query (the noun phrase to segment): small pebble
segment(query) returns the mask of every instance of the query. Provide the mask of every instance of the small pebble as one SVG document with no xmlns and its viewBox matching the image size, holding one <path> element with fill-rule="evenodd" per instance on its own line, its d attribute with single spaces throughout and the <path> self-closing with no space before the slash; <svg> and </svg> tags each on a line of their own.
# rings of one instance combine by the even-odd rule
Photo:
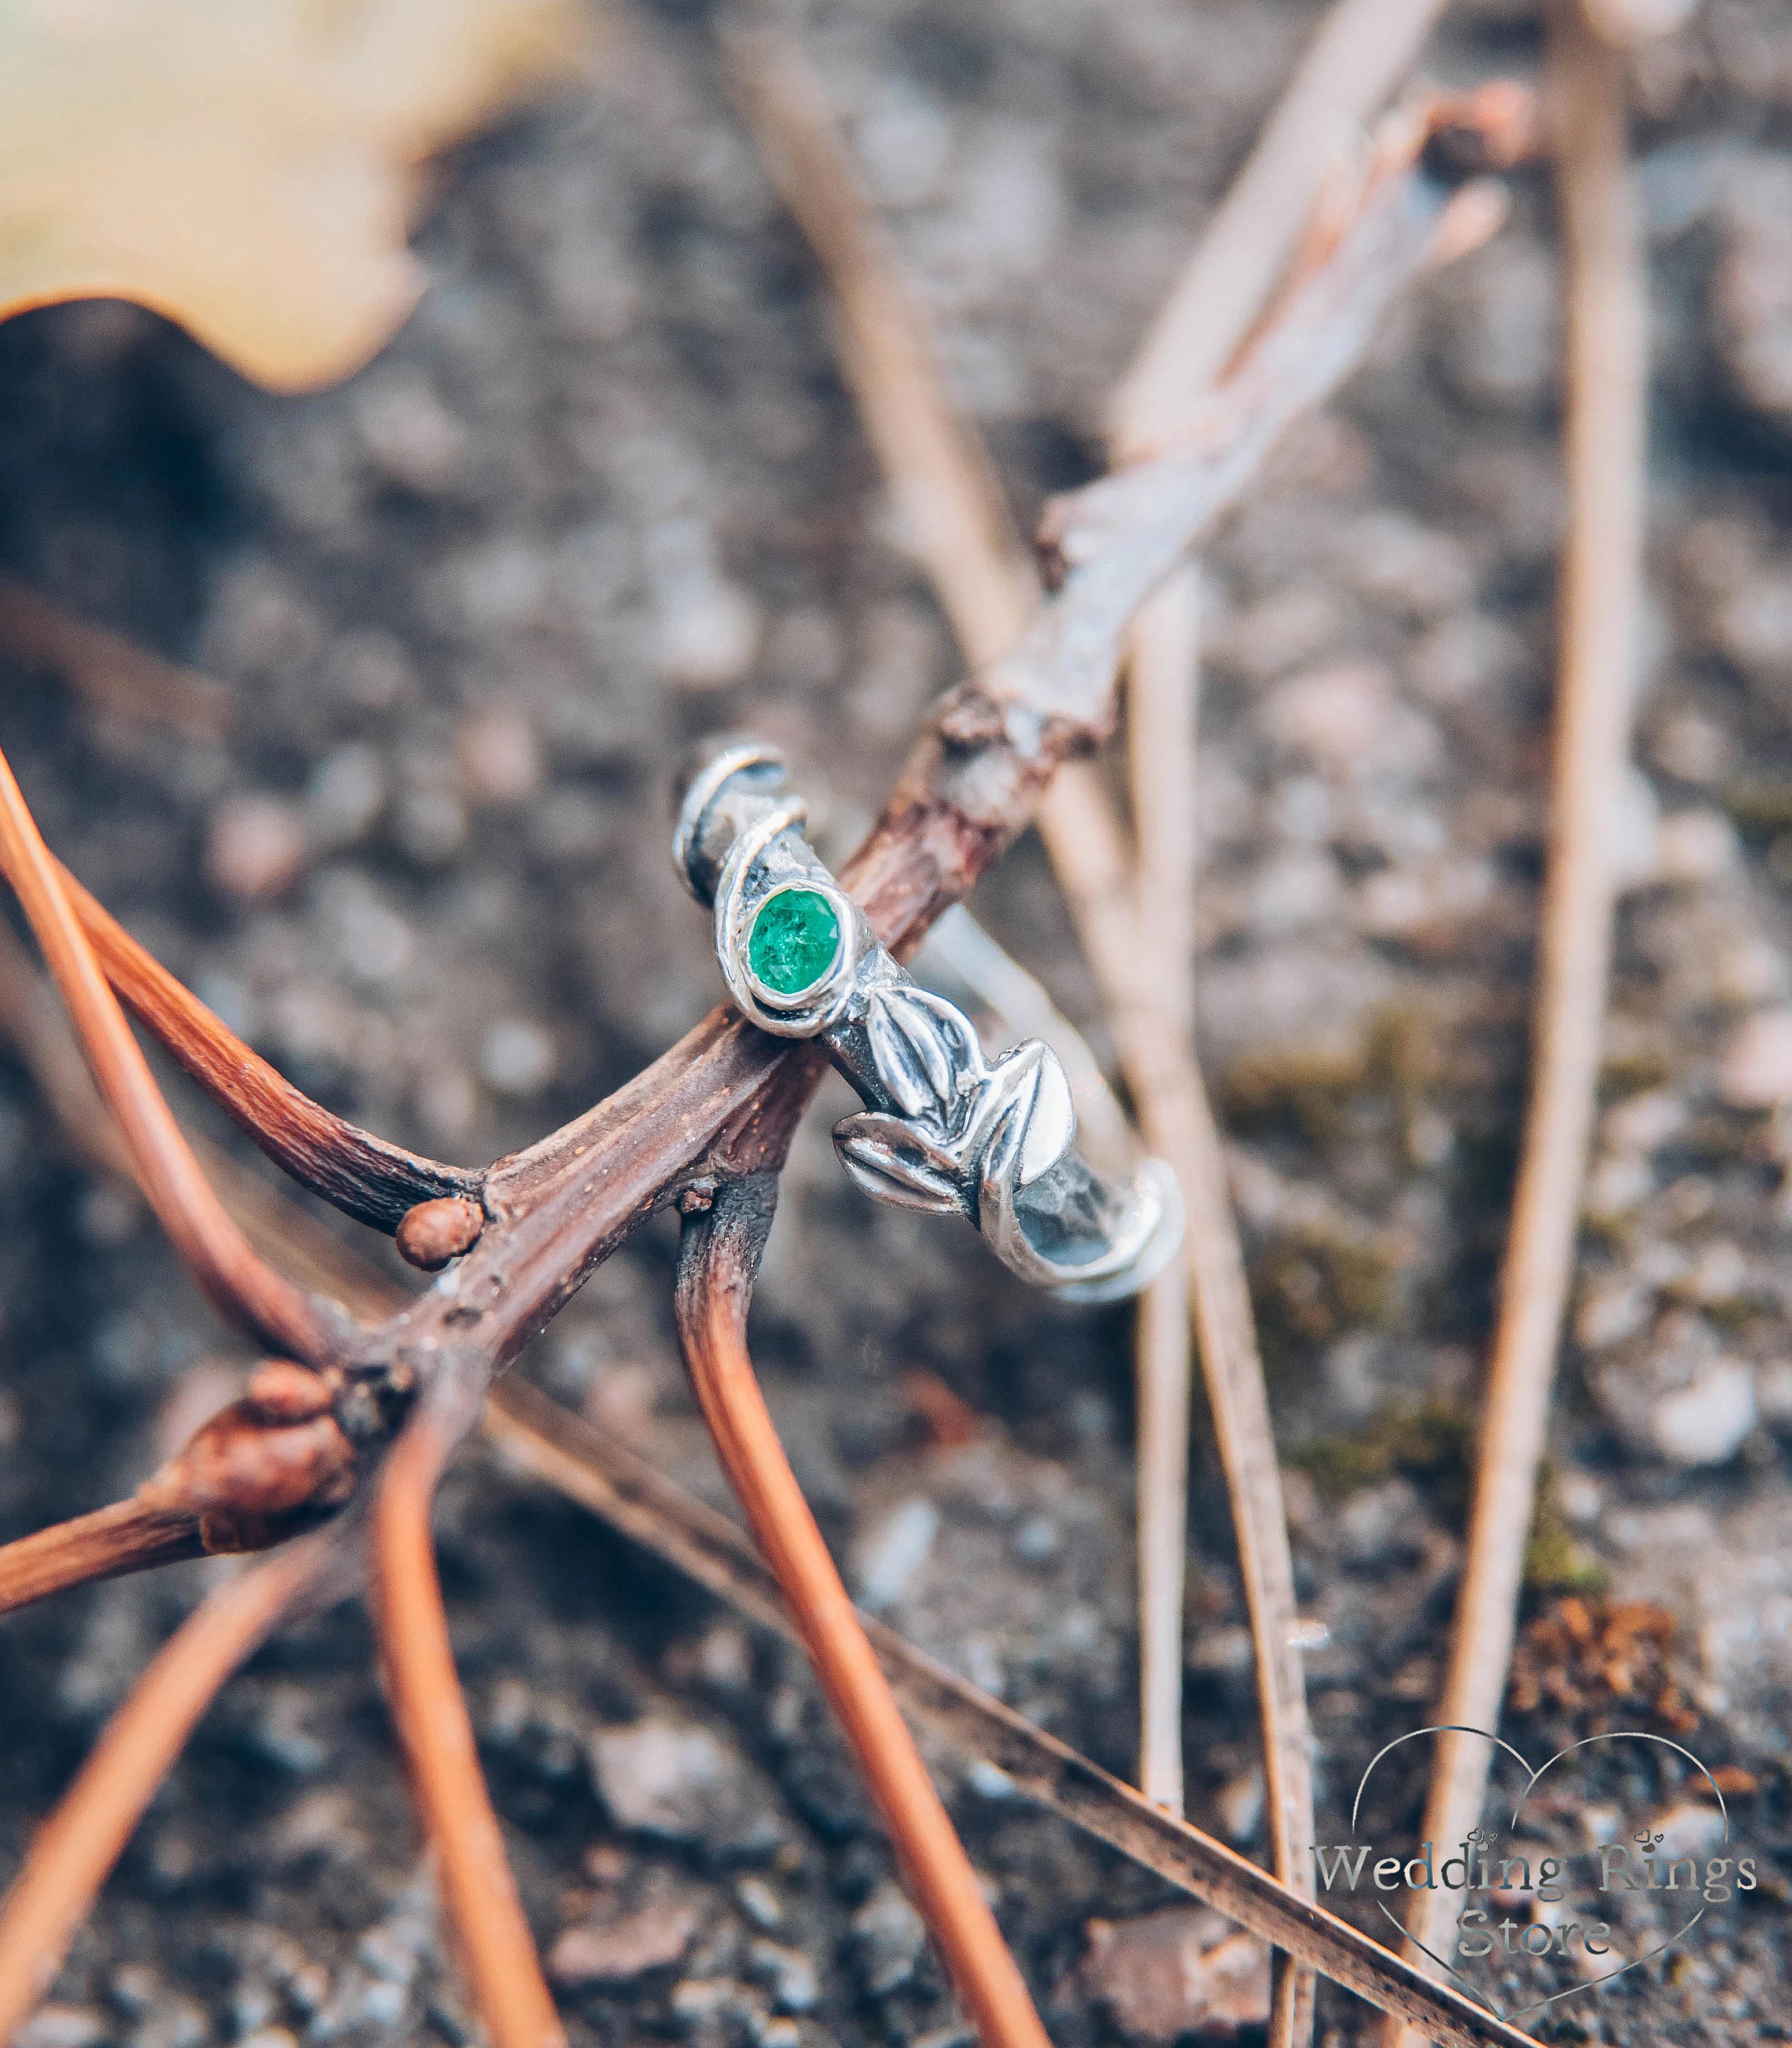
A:
<svg viewBox="0 0 1792 2048">
<path fill-rule="evenodd" d="M 798 1949 L 761 1939 L 754 1941 L 749 1955 L 751 1976 L 770 1992 L 774 2012 L 798 2014 L 812 2011 L 820 2000 L 820 1984 L 815 1965 L 809 1955 Z"/>
<path fill-rule="evenodd" d="M 553 1080 L 558 1061 L 553 1038 L 545 1029 L 531 1019 L 510 1017 L 491 1025 L 481 1041 L 477 1063 L 479 1077 L 498 1095 L 526 1100 L 538 1094 Z"/>
<path fill-rule="evenodd" d="M 589 1750 L 594 1783 L 618 1825 L 630 1830 L 670 1841 L 701 1844 L 712 1855 L 751 1856 L 765 1854 L 777 1845 L 783 1833 L 772 1789 L 734 1746 L 702 1724 L 654 1716 L 623 1727 L 599 1729 L 590 1740 Z"/>
<path fill-rule="evenodd" d="M 1776 1010 L 1762 1013 L 1749 1019 L 1732 1038 L 1722 1056 L 1717 1075 L 1717 1090 L 1724 1102 L 1736 1108 L 1767 1109 L 1792 1099 L 1792 1010 Z"/>
<path fill-rule="evenodd" d="M 1650 1437 L 1662 1456 L 1677 1464 L 1693 1468 L 1724 1463 L 1736 1454 L 1756 1422 L 1757 1411 L 1753 1372 L 1740 1361 L 1720 1360 L 1703 1367 L 1690 1386 L 1662 1396 L 1655 1404 L 1650 1418 Z"/>
<path fill-rule="evenodd" d="M 1170 1906 L 1127 1922 L 1090 1921 L 1088 1928 L 1088 1950 L 1079 1975 L 1089 1997 L 1105 2007 L 1123 2034 L 1137 2040 L 1169 2042 L 1194 2033 L 1207 2039 L 1227 2039 L 1265 2024 L 1269 2015 L 1270 1952 L 1263 1943 L 1239 1931 L 1210 1907 Z"/>
<path fill-rule="evenodd" d="M 463 790 L 475 805 L 501 806 L 520 804 L 534 793 L 541 781 L 542 767 L 540 749 L 530 722 L 518 710 L 501 705 L 489 705 L 472 712 L 462 720 L 455 734 L 455 754 Z"/>
<path fill-rule="evenodd" d="M 299 878 L 307 862 L 308 846 L 304 817 L 296 805 L 264 795 L 228 797 L 215 809 L 209 822 L 204 858 L 207 876 L 226 894 L 242 902 L 262 902 L 281 894 Z"/>
<path fill-rule="evenodd" d="M 681 1961 L 697 1931 L 696 1913 L 685 1905 L 652 1904 L 606 1925 L 578 1925 L 563 1930 L 549 1951 L 545 1964 L 550 1980 L 562 1989 L 630 1983 L 656 1970 L 669 1968 Z"/>
<path fill-rule="evenodd" d="M 107 2015 L 98 2008 L 53 2003 L 42 2005 L 24 2022 L 14 2038 L 14 2048 L 95 2048 L 111 2038 L 114 2030 Z"/>
<path fill-rule="evenodd" d="M 906 1984 L 913 1976 L 926 1944 L 925 1928 L 919 1915 L 894 1880 L 885 1879 L 853 1914 L 851 1924 L 855 1953 L 866 1988 L 874 1996 L 881 1997 Z"/>
<path fill-rule="evenodd" d="M 762 1930 L 774 1930 L 782 1925 L 785 1916 L 782 1903 L 772 1887 L 762 1878 L 749 1875 L 738 1879 L 734 1891 L 737 1903 L 750 1922 Z"/>
<path fill-rule="evenodd" d="M 859 1603 L 872 1614 L 886 1612 L 902 1599 L 925 1566 L 940 1527 L 939 1511 L 931 1501 L 917 1495 L 902 1502 L 886 1513 L 855 1546 L 853 1571 Z"/>
</svg>

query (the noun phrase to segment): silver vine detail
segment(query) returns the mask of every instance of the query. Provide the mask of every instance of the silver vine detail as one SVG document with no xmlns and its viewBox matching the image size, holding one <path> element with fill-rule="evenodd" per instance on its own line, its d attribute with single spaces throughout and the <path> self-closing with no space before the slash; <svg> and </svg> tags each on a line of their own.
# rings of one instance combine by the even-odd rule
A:
<svg viewBox="0 0 1792 2048">
<path fill-rule="evenodd" d="M 1037 1180 L 1069 1152 L 1076 1129 L 1069 1087 L 1061 1065 L 1047 1045 L 1032 1041 L 990 1064 L 968 1019 L 950 1003 L 911 984 L 892 982 L 873 989 L 867 999 L 863 1026 L 876 1074 L 895 1113 L 872 1110 L 844 1119 L 834 1127 L 836 1148 L 851 1177 L 865 1193 L 880 1200 L 928 1213 L 963 1213 L 976 1222 L 987 1194 L 1012 1194 Z"/>
</svg>

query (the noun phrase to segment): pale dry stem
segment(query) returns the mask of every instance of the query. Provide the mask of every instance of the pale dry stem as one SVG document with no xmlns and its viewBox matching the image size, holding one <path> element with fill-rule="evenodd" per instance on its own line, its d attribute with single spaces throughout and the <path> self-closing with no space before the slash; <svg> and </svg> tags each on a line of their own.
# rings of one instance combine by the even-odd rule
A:
<svg viewBox="0 0 1792 2048">
<path fill-rule="evenodd" d="M 153 1795 L 225 1680 L 252 1654 L 290 1607 L 317 1581 L 328 1559 L 329 1538 L 319 1536 L 301 1540 L 241 1573 L 208 1598 L 158 1652 L 112 1719 L 67 1794 L 41 1827 L 0 1910 L 0 2045 L 9 2042 L 54 1978 L 71 1940 Z"/>
<path fill-rule="evenodd" d="M 369 1530 L 370 1575 L 390 1704 L 436 1863 L 445 1912 L 477 2006 L 494 2048 L 564 2048 L 565 2035 L 528 1927 L 478 1756 L 471 1725 L 456 1669 L 436 1569 L 429 1520 L 436 1488 L 461 1433 L 442 1427 L 427 1405 L 413 1419 L 389 1456 L 379 1480 Z"/>
<path fill-rule="evenodd" d="M 1647 368 L 1646 266 L 1627 154 L 1623 65 L 1566 3 L 1552 17 L 1550 69 L 1568 299 L 1566 458 L 1569 522 L 1562 564 L 1558 692 L 1530 1090 L 1480 1428 L 1466 1558 L 1438 1722 L 1494 1729 L 1505 1689 L 1554 1367 L 1574 1257 L 1582 1183 L 1594 1111 L 1612 945 L 1612 822 L 1627 752 L 1642 584 Z M 1456 1841 L 1480 1820 L 1491 1746 L 1469 1736 L 1440 1736 L 1422 1833 L 1439 1844 Z M 1428 1948 L 1445 1953 L 1451 1934 L 1447 1894 L 1420 1892 L 1410 1929 Z M 1417 2038 L 1393 2031 L 1404 2048 Z"/>
</svg>

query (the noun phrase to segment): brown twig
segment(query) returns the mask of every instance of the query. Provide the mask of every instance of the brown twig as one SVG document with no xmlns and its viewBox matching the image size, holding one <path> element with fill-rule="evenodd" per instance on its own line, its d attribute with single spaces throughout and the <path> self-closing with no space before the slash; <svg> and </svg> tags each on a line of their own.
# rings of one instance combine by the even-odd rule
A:
<svg viewBox="0 0 1792 2048">
<path fill-rule="evenodd" d="M 386 1461 L 370 1525 L 370 1574 L 375 1594 L 381 1651 L 394 1714 L 437 1864 L 444 1905 L 482 2019 L 495 2048 L 562 2048 L 565 2038 L 526 1920 L 482 1771 L 455 1666 L 436 1566 L 429 1516 L 436 1486 L 463 1431 L 444 1427 L 432 1402 L 419 1410 Z M 470 1398 L 475 1417 L 479 1402 L 476 1383 Z"/>
<path fill-rule="evenodd" d="M 319 1536 L 294 1545 L 238 1577 L 209 1597 L 163 1647 L 114 1716 L 72 1785 L 37 1835 L 0 1910 L 0 2044 L 9 2042 L 56 1974 L 69 1941 L 161 1781 L 225 1680 L 250 1657 L 297 1600 L 316 1584 L 329 1558 L 329 1538 Z"/>
<path fill-rule="evenodd" d="M 76 1586 L 204 1555 L 198 1515 L 190 1511 L 132 1499 L 68 1520 L 0 1546 L 0 1614 Z"/>
<path fill-rule="evenodd" d="M 1594 1111 L 1612 945 L 1612 823 L 1628 745 L 1643 554 L 1647 363 L 1646 276 L 1641 234 L 1628 169 L 1623 61 L 1596 41 L 1573 6 L 1561 4 L 1553 14 L 1549 56 L 1568 296 L 1566 460 L 1569 517 L 1562 567 L 1560 663 L 1547 865 L 1542 910 L 1532 1078 L 1481 1424 L 1464 1569 L 1438 1721 L 1492 1730 L 1497 1724 L 1511 1654 L 1518 1600 L 1564 1309 L 1572 1277 L 1583 1177 Z M 1423 1829 L 1430 1840 L 1453 1842 L 1478 1822 L 1487 1782 L 1489 1745 L 1470 1736 L 1439 1737 Z M 1432 1895 L 1418 1894 L 1411 1933 L 1434 1950 L 1448 1940 L 1448 1919 Z"/>
<path fill-rule="evenodd" d="M 861 1626 L 910 1719 L 934 1732 L 964 1759 L 995 1763 L 1022 1794 L 1363 1997 L 1382 2011 L 1410 2015 L 1433 2040 L 1463 2048 L 1536 2048 L 1530 2038 L 1414 1969 L 1397 1956 L 1118 1779 L 927 1655 L 882 1623 L 860 1616 Z M 757 1623 L 801 1640 L 773 1574 L 749 1539 L 723 1515 L 685 1493 L 638 1456 L 522 1382 L 510 1379 L 495 1388 L 487 1410 L 487 1431 L 507 1462 L 582 1505 Z"/>
<path fill-rule="evenodd" d="M 304 1187 L 361 1222 L 393 1232 L 414 1204 L 446 1197 L 476 1197 L 483 1175 L 428 1160 L 364 1131 L 312 1102 L 239 1038 L 128 933 L 66 869 L 59 868 L 64 890 L 103 970 L 122 1003 L 276 1164 Z"/>
<path fill-rule="evenodd" d="M 5 758 L 0 755 L 0 856 L 74 1020 L 96 1082 L 120 1126 L 147 1198 L 200 1287 L 219 1311 L 275 1349 L 304 1358 L 318 1358 L 328 1347 L 328 1328 L 317 1306 L 256 1255 L 218 1202 L 184 1142 L 67 900 L 57 871 Z"/>
<path fill-rule="evenodd" d="M 747 1350 L 744 1322 L 775 1200 L 775 1173 L 767 1171 L 723 1184 L 711 1207 L 686 1217 L 677 1290 L 680 1336 L 697 1399 L 716 1449 L 886 1825 L 917 1906 L 985 2048 L 1049 2048 L 1027 1989 L 891 1693 L 780 1443 Z"/>
<path fill-rule="evenodd" d="M 354 1491 L 359 1460 L 332 1410 L 336 1387 L 332 1379 L 287 1360 L 265 1362 L 251 1381 L 246 1396 L 216 1413 L 127 1501 L 37 1533 L 0 1550 L 0 1612 L 79 1584 L 204 1554 L 229 1554 L 270 1549 L 337 1511 Z"/>
<path fill-rule="evenodd" d="M 1355 144 L 1360 128 L 1406 76 L 1445 0 L 1338 0 L 1320 26 L 1171 295 L 1158 314 L 1111 408 L 1111 437 L 1126 456 L 1161 441 L 1200 401 L 1258 314 L 1287 264 L 1329 169 Z"/>
<path fill-rule="evenodd" d="M 133 720 L 164 724 L 196 739 L 217 739 L 228 729 L 235 708 L 231 691 L 210 677 L 157 657 L 122 636 L 64 613 L 33 589 L 9 578 L 0 578 L 0 648 L 16 661 L 60 674 L 99 709 Z"/>
</svg>

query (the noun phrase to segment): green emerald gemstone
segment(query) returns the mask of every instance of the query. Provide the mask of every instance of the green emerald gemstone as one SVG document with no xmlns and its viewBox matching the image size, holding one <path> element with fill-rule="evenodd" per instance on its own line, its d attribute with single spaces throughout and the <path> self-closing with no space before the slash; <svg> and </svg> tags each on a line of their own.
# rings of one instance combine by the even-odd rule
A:
<svg viewBox="0 0 1792 2048">
<path fill-rule="evenodd" d="M 752 972 L 764 987 L 781 995 L 796 995 L 826 976 L 837 957 L 840 941 L 840 920 L 831 902 L 818 891 L 794 887 L 780 890 L 768 898 L 756 914 L 749 938 L 747 956 Z"/>
</svg>

